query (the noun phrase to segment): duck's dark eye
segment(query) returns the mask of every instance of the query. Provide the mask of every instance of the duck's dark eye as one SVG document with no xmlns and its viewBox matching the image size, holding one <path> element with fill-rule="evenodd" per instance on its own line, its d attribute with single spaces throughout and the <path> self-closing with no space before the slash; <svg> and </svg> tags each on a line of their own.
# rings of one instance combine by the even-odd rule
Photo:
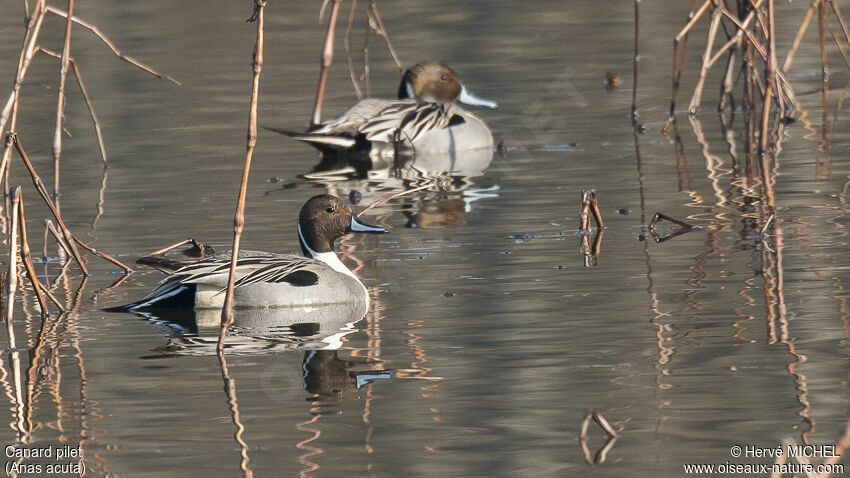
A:
<svg viewBox="0 0 850 478">
<path fill-rule="evenodd" d="M 447 81 L 448 79 L 447 75 L 443 74 L 441 76 L 441 80 L 443 81 Z"/>
<path fill-rule="evenodd" d="M 334 213 L 335 211 L 334 207 L 333 206 L 329 206 L 324 210 L 329 213 Z"/>
</svg>

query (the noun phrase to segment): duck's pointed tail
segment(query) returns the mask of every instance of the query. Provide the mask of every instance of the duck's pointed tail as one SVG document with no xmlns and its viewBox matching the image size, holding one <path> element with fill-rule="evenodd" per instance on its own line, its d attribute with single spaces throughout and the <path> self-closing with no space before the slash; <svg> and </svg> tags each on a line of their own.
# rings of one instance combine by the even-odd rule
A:
<svg viewBox="0 0 850 478">
<path fill-rule="evenodd" d="M 300 132 L 293 132 L 287 130 L 262 126 L 263 129 L 269 130 L 309 144 L 322 151 L 331 150 L 349 150 L 354 149 L 357 145 L 357 140 L 351 137 L 345 136 L 322 133 Z"/>
</svg>

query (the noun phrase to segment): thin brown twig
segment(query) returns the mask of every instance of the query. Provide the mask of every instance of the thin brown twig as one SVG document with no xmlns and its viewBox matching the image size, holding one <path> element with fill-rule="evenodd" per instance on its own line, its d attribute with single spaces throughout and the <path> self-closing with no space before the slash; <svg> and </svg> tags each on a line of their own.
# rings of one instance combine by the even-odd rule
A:
<svg viewBox="0 0 850 478">
<path fill-rule="evenodd" d="M 72 56 L 69 61 L 75 75 L 76 80 L 85 101 L 91 117 L 100 149 L 102 159 L 105 166 L 108 164 L 106 150 L 101 127 L 90 98 L 82 78 L 77 64 Z M 39 46 L 38 50 L 43 53 L 56 58 L 62 58 L 59 54 L 43 47 Z"/>
<path fill-rule="evenodd" d="M 257 139 L 257 126 L 259 83 L 263 60 L 264 34 L 264 9 L 266 5 L 266 0 L 255 0 L 254 14 L 252 18 L 257 21 L 257 35 L 252 64 L 253 74 L 246 150 L 243 171 L 234 219 L 234 236 L 227 288 L 221 315 L 221 327 L 217 347 L 217 352 L 223 352 L 227 329 L 233 320 L 233 314 L 234 286 L 241 236 L 245 221 L 245 208 L 248 180 L 252 158 Z"/>
<path fill-rule="evenodd" d="M 666 220 L 672 222 L 685 228 L 692 229 L 698 227 L 694 225 L 659 212 L 657 212 L 649 223 L 648 228 L 653 229 L 660 220 Z"/>
<path fill-rule="evenodd" d="M 42 293 L 46 295 L 58 308 L 60 313 L 64 311 L 64 307 L 52 293 L 37 278 L 35 270 L 32 262 L 30 246 L 29 245 L 23 201 L 21 197 L 19 208 L 20 231 L 21 237 L 21 245 L 20 249 L 21 259 L 24 265 L 42 311 L 43 316 L 49 315 L 48 309 L 43 297 Z M 13 192 L 21 196 L 19 185 Z"/>
<path fill-rule="evenodd" d="M 67 73 L 69 68 L 71 32 L 72 33 L 74 0 L 68 0 L 65 32 L 61 60 L 55 123 L 53 145 L 53 196 L 54 200 L 58 201 L 59 195 L 60 173 L 60 161 L 62 146 L 62 137 L 65 106 L 65 88 Z"/>
<path fill-rule="evenodd" d="M 333 5 L 320 61 L 320 72 L 313 112 L 310 125 L 311 129 L 321 123 L 321 112 L 325 89 L 327 81 L 328 71 L 333 59 L 333 51 L 335 28 L 341 0 L 333 0 Z"/>
<path fill-rule="evenodd" d="M 398 69 L 402 72 L 403 66 L 392 44 L 380 14 L 375 0 L 370 0 L 370 9 L 379 28 L 376 32 L 384 38 L 392 57 Z"/>
<path fill-rule="evenodd" d="M 19 200 L 19 196 L 17 195 L 11 198 L 11 221 L 9 241 L 10 252 L 9 255 L 9 264 L 5 289 L 6 294 L 5 299 L 5 317 L 9 346 L 11 350 L 16 349 L 16 343 L 13 325 L 13 319 L 14 305 L 17 288 L 17 257 L 18 225 L 19 219 L 18 214 Z"/>
<path fill-rule="evenodd" d="M 10 190 L 10 194 L 13 204 L 13 209 L 17 210 L 18 219 L 20 226 L 21 242 L 20 251 L 10 251 L 14 254 L 20 253 L 22 262 L 24 265 L 29 279 L 31 283 L 41 310 L 42 315 L 49 315 L 48 309 L 33 267 L 30 258 L 30 252 L 27 237 L 25 218 L 21 197 L 20 186 L 15 186 Z"/>
<path fill-rule="evenodd" d="M 132 273 L 133 270 L 116 259 L 88 245 L 79 239 L 75 236 L 73 236 L 74 242 L 82 247 L 92 254 L 97 256 L 123 269 L 127 273 Z"/>
<path fill-rule="evenodd" d="M 168 75 L 161 74 L 155 70 L 136 59 L 128 55 L 124 55 L 109 38 L 104 35 L 98 27 L 79 18 L 72 15 L 71 19 L 75 23 L 89 30 L 104 42 L 113 52 L 118 58 L 158 78 L 165 78 L 182 87 L 182 83 Z M 54 14 L 63 18 L 67 18 L 68 14 L 66 12 L 51 6 L 47 6 L 45 11 Z"/>
<path fill-rule="evenodd" d="M 33 10 L 34 14 L 30 18 L 25 37 L 24 47 L 21 52 L 16 73 L 14 86 L 0 115 L 0 134 L 5 134 L 6 131 L 16 131 L 16 123 L 20 90 L 30 64 L 34 55 L 37 42 L 46 13 L 44 6 L 44 0 L 38 0 Z M 4 178 L 4 189 L 5 181 L 8 177 L 8 167 L 11 154 L 11 149 L 4 144 L 2 158 L 0 162 L 0 177 Z"/>
<path fill-rule="evenodd" d="M 193 238 L 187 238 L 187 239 L 161 249 L 154 252 L 150 253 L 151 256 L 155 256 L 164 254 L 172 250 L 187 244 L 192 244 L 201 251 L 203 251 L 204 246 Z M 203 252 L 201 254 L 203 257 Z"/>
<path fill-rule="evenodd" d="M 409 194 L 422 190 L 427 189 L 433 186 L 433 184 L 429 183 L 409 190 L 407 190 L 397 193 L 395 193 L 375 201 L 368 206 L 357 214 L 357 218 L 361 216 L 366 212 L 375 207 L 389 200 L 403 196 Z"/>
<path fill-rule="evenodd" d="M 349 71 L 349 75 L 357 97 L 358 101 L 363 100 L 363 94 L 355 73 L 353 56 L 351 49 L 351 33 L 357 4 L 357 0 L 352 0 L 350 10 L 349 17 L 344 40 L 344 44 L 348 62 Z"/>
<path fill-rule="evenodd" d="M 73 255 L 65 239 L 50 219 L 45 219 L 44 223 L 47 232 L 48 230 L 54 237 L 59 245 L 65 252 L 69 256 Z"/>
<path fill-rule="evenodd" d="M 35 187 L 47 205 L 57 222 L 58 226 L 62 232 L 65 239 L 70 247 L 73 256 L 80 267 L 84 275 L 88 275 L 88 272 L 78 251 L 72 241 L 73 235 L 64 223 L 58 210 L 48 195 L 43 183 L 35 171 L 18 138 L 17 133 L 9 133 L 6 138 L 7 147 L 10 142 L 14 145 L 19 155 L 23 161 L 33 181 Z"/>
</svg>

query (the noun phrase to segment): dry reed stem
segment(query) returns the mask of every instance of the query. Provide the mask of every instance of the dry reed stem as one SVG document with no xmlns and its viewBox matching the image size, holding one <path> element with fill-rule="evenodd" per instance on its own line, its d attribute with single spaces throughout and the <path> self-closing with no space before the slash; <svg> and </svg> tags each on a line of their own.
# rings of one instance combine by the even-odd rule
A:
<svg viewBox="0 0 850 478">
<path fill-rule="evenodd" d="M 619 436 L 613 428 L 603 416 L 595 411 L 589 411 L 583 420 L 579 436 L 579 440 L 585 459 L 588 464 L 601 464 L 605 462 L 608 452 L 613 446 Z M 600 426 L 608 435 L 608 439 L 596 453 L 595 458 L 592 454 L 586 440 L 587 432 L 591 420 L 596 421 Z"/>
<path fill-rule="evenodd" d="M 692 229 L 698 227 L 686 222 L 667 215 L 660 212 L 657 212 L 649 223 L 648 228 L 653 229 L 657 224 L 661 220 L 666 220 L 674 223 L 688 229 Z"/>
<path fill-rule="evenodd" d="M 49 312 L 32 264 L 30 257 L 30 251 L 28 243 L 25 219 L 21 197 L 20 186 L 15 186 L 10 191 L 10 195 L 15 206 L 13 206 L 17 211 L 21 238 L 20 255 L 40 308 L 42 316 L 49 315 Z M 11 251 L 17 254 L 18 251 Z"/>
<path fill-rule="evenodd" d="M 634 0 L 634 43 L 633 66 L 633 84 L 632 97 L 631 114 L 632 126 L 636 126 L 638 115 L 637 105 L 636 101 L 638 84 L 638 68 L 640 60 L 639 51 L 639 10 L 640 0 Z"/>
<path fill-rule="evenodd" d="M 364 34 L 363 54 L 364 58 L 364 69 L 362 77 L 364 82 L 365 90 L 365 94 L 367 98 L 371 96 L 370 64 L 369 47 L 370 28 L 366 27 Z M 367 23 L 371 21 L 371 10 L 367 8 Z"/>
<path fill-rule="evenodd" d="M 11 200 L 11 221 L 9 241 L 9 264 L 5 289 L 6 294 L 5 301 L 6 308 L 5 313 L 5 318 L 10 349 L 12 350 L 16 349 L 16 344 L 13 326 L 13 320 L 14 304 L 17 287 L 17 255 L 18 228 L 19 216 L 18 212 L 19 204 L 19 196 L 15 195 Z"/>
<path fill-rule="evenodd" d="M 598 199 L 595 190 L 583 191 L 581 193 L 582 208 L 580 214 L 580 229 L 584 232 L 589 232 L 590 228 L 590 214 L 591 212 L 599 230 L 604 229 L 604 224 L 598 206 Z"/>
<path fill-rule="evenodd" d="M 817 0 L 811 4 L 794 40 L 792 46 L 787 55 L 784 63 L 782 69 L 783 72 L 787 73 L 790 68 L 797 51 L 802 41 L 804 35 L 810 23 L 813 16 L 815 5 L 821 0 Z"/>
<path fill-rule="evenodd" d="M 333 0 L 333 5 L 320 61 L 320 72 L 313 112 L 310 125 L 310 129 L 321 123 L 321 112 L 325 89 L 327 81 L 328 71 L 333 59 L 333 51 L 335 28 L 341 0 Z"/>
<path fill-rule="evenodd" d="M 839 9 L 837 2 L 834 0 L 830 0 L 829 2 L 836 17 L 837 18 L 844 33 L 846 41 L 850 44 L 850 31 L 844 18 Z"/>
<path fill-rule="evenodd" d="M 136 59 L 128 55 L 124 55 L 106 35 L 104 35 L 98 27 L 79 18 L 72 15 L 71 20 L 81 26 L 89 30 L 106 44 L 118 58 L 158 78 L 166 78 L 181 87 L 182 83 L 168 75 L 161 74 L 155 70 Z M 61 10 L 51 6 L 47 6 L 45 11 L 64 18 L 68 17 L 67 12 Z"/>
<path fill-rule="evenodd" d="M 720 24 L 721 16 L 720 10 L 719 6 L 712 14 L 712 19 L 704 52 L 702 64 L 699 77 L 689 108 L 690 114 L 695 114 L 700 104 L 701 100 L 702 90 L 703 90 L 707 72 L 709 68 L 709 62 L 711 58 L 711 53 Z"/>
<path fill-rule="evenodd" d="M 687 25 L 674 38 L 673 59 L 672 90 L 669 117 L 673 118 L 675 114 L 675 106 L 684 62 L 684 58 L 687 46 L 687 35 L 693 26 L 705 12 L 711 3 L 710 0 L 707 0 L 695 11 L 693 7 L 689 13 Z M 662 131 L 666 131 L 670 124 L 671 120 L 669 118 Z M 681 54 L 679 54 L 679 46 L 681 42 L 682 48 Z"/>
<path fill-rule="evenodd" d="M 24 211 L 23 201 L 20 202 L 20 211 L 21 249 L 21 258 L 27 270 L 31 282 L 39 300 L 43 315 L 49 315 L 48 310 L 41 297 L 42 292 L 56 305 L 60 313 L 64 312 L 65 308 L 51 292 L 49 289 L 38 281 L 32 261 L 30 248 L 28 242 L 27 232 Z"/>
<path fill-rule="evenodd" d="M 71 34 L 73 22 L 72 20 L 74 4 L 74 0 L 68 0 L 65 34 L 64 38 L 59 79 L 57 107 L 54 132 L 53 149 L 54 168 L 53 169 L 53 196 L 56 201 L 59 196 L 60 173 L 60 161 L 62 146 L 62 135 L 65 106 L 65 87 L 69 66 Z"/>
<path fill-rule="evenodd" d="M 358 101 L 362 100 L 363 94 L 355 74 L 353 58 L 350 44 L 351 38 L 351 33 L 357 4 L 357 0 L 352 0 L 344 41 L 345 49 L 347 56 L 349 71 L 349 75 L 357 97 Z"/>
<path fill-rule="evenodd" d="M 828 21 L 828 27 L 830 34 L 837 46 L 841 55 L 845 62 L 846 66 L 850 67 L 850 60 L 844 47 L 835 32 L 833 31 L 832 24 Z"/>
<path fill-rule="evenodd" d="M 72 252 L 65 239 L 60 232 L 56 227 L 51 220 L 45 218 L 44 223 L 47 232 L 48 231 L 53 235 L 57 242 L 67 255 L 72 256 Z M 46 259 L 46 253 L 45 256 Z"/>
<path fill-rule="evenodd" d="M 407 190 L 397 193 L 395 193 L 375 201 L 368 206 L 357 214 L 358 218 L 371 209 L 389 200 L 396 198 L 429 188 L 433 186 L 432 182 L 409 190 Z"/>
<path fill-rule="evenodd" d="M 398 69 L 402 72 L 403 66 L 392 44 L 380 14 L 375 0 L 370 0 L 370 4 L 369 9 L 379 28 L 376 30 L 379 35 L 383 37 L 394 61 Z"/>
<path fill-rule="evenodd" d="M 82 247 L 92 254 L 97 256 L 123 269 L 127 273 L 132 273 L 133 270 L 116 259 L 88 245 L 79 239 L 75 235 L 73 238 L 74 242 Z"/>
<path fill-rule="evenodd" d="M 590 196 L 591 192 L 582 190 L 580 193 L 581 197 L 580 224 L 580 230 L 585 233 L 589 232 L 590 228 L 589 212 L 590 206 Z"/>
<path fill-rule="evenodd" d="M 246 150 L 243 171 L 234 219 L 234 235 L 230 268 L 226 293 L 221 315 L 221 326 L 217 349 L 220 354 L 224 351 L 224 342 L 228 328 L 233 320 L 233 312 L 234 286 L 241 236 L 245 221 L 245 208 L 248 180 L 253 153 L 257 139 L 258 98 L 260 74 L 262 70 L 264 39 L 264 9 L 266 5 L 266 0 L 255 0 L 254 11 L 251 20 L 257 20 L 257 37 L 252 65 L 253 74 Z"/>
<path fill-rule="evenodd" d="M 192 238 L 187 238 L 187 239 L 161 249 L 154 252 L 150 253 L 151 256 L 161 255 L 166 253 L 172 250 L 187 244 L 192 244 L 201 251 L 201 256 L 203 256 L 204 245 L 198 242 Z"/>
<path fill-rule="evenodd" d="M 15 131 L 19 96 L 21 87 L 35 52 L 38 39 L 46 12 L 44 8 L 44 0 L 39 0 L 33 9 L 39 13 L 30 18 L 25 36 L 24 46 L 21 51 L 12 91 L 0 115 L 0 134 L 5 134 L 6 131 Z M 8 179 L 8 166 L 12 150 L 4 144 L 2 158 L 0 162 L 0 177 Z"/>
<path fill-rule="evenodd" d="M 53 202 L 50 198 L 40 178 L 35 171 L 18 138 L 17 133 L 8 133 L 6 143 L 13 143 L 18 153 L 32 178 L 35 187 L 50 210 L 56 221 L 58 226 L 62 232 L 65 239 L 70 247 L 73 256 L 80 267 L 84 275 L 88 275 L 88 272 L 77 249 L 72 242 L 73 235 L 64 223 L 58 210 Z"/>
<path fill-rule="evenodd" d="M 100 149 L 102 159 L 105 166 L 108 164 L 106 150 L 101 127 L 90 98 L 88 94 L 82 78 L 77 64 L 72 56 L 69 60 L 70 64 L 73 69 L 76 80 L 85 101 L 91 117 Z M 39 46 L 39 51 L 50 56 L 61 59 L 61 55 L 48 49 Z"/>
</svg>

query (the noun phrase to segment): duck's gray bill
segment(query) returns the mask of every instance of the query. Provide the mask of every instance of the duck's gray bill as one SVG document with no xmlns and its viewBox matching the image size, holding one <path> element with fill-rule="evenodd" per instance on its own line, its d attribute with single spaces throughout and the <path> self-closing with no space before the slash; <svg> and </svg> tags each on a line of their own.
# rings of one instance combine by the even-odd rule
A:
<svg viewBox="0 0 850 478">
<path fill-rule="evenodd" d="M 457 101 L 463 103 L 467 105 L 488 107 L 494 109 L 498 107 L 498 103 L 484 99 L 473 95 L 467 90 L 465 86 L 462 86 L 460 94 Z"/>
<path fill-rule="evenodd" d="M 365 223 L 361 221 L 354 216 L 352 216 L 351 221 L 349 228 L 349 232 L 372 233 L 386 233 L 390 231 L 383 227 L 376 226 Z"/>
</svg>

